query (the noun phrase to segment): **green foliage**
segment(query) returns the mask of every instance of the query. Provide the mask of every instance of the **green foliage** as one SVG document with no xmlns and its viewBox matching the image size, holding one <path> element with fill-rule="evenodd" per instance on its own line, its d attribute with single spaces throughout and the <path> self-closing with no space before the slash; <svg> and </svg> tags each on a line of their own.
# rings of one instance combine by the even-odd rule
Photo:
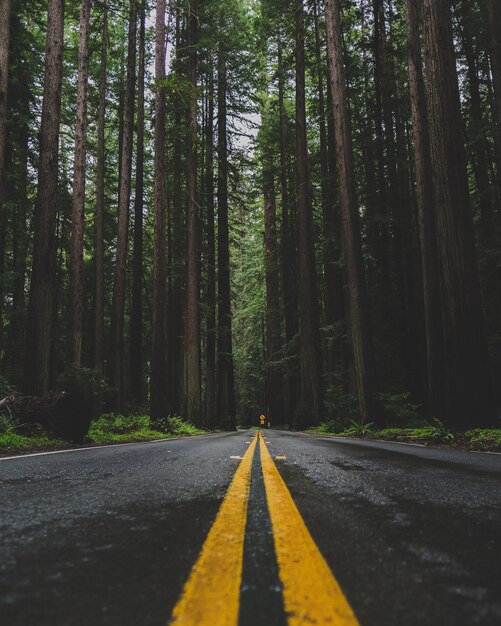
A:
<svg viewBox="0 0 501 626">
<path fill-rule="evenodd" d="M 385 414 L 390 420 L 397 420 L 400 424 L 402 421 L 409 422 L 418 419 L 420 415 L 420 405 L 411 402 L 411 395 L 408 391 L 396 394 L 384 393 L 376 394 L 376 398 L 383 406 Z"/>
<path fill-rule="evenodd" d="M 144 440 L 158 439 L 201 434 L 205 432 L 178 417 L 167 417 L 153 423 L 148 415 L 122 415 L 114 413 L 108 413 L 102 415 L 92 423 L 88 436 L 89 441 L 96 443 L 118 442 Z"/>
<path fill-rule="evenodd" d="M 453 443 L 455 440 L 455 436 L 453 432 L 445 427 L 445 425 L 439 419 L 434 419 L 433 421 L 435 425 L 430 428 L 431 437 L 433 441 L 443 443 Z"/>
<path fill-rule="evenodd" d="M 365 423 L 365 422 L 358 420 L 350 420 L 350 425 L 348 429 L 344 431 L 344 434 L 350 436 L 362 437 L 363 438 L 372 436 L 374 433 L 374 423 L 372 422 Z"/>
<path fill-rule="evenodd" d="M 9 429 L 7 432 L 0 434 L 0 450 L 5 452 L 14 451 L 31 450 L 35 448 L 58 447 L 64 444 L 60 440 L 49 439 L 48 435 L 30 436 L 30 437 L 16 433 Z"/>
<path fill-rule="evenodd" d="M 488 451 L 501 451 L 501 429 L 473 429 L 465 433 L 468 442 L 468 446 L 472 448 Z"/>
</svg>

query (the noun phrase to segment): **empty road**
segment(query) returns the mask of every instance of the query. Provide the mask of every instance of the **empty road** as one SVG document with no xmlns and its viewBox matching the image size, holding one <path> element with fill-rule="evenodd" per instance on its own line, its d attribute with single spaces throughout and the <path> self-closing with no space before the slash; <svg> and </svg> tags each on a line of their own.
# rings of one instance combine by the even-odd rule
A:
<svg viewBox="0 0 501 626">
<path fill-rule="evenodd" d="M 444 626 L 499 625 L 501 621 L 501 455 L 462 452 L 386 443 L 351 441 L 270 430 L 259 436 L 253 431 L 0 459 L 0 622 L 8 626 L 159 626 L 169 624 L 281 626 L 313 623 L 370 626 Z"/>
</svg>

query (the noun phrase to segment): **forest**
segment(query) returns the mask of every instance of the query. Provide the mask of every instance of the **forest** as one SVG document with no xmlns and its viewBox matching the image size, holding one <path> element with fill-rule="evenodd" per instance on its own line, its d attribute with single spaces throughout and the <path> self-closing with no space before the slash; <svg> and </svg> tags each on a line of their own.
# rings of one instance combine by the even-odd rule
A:
<svg viewBox="0 0 501 626">
<path fill-rule="evenodd" d="M 501 361 L 501 4 L 493 0 L 0 0 L 0 396 L 42 397 L 76 383 L 98 398 L 96 413 L 149 414 L 153 422 L 177 415 L 203 429 L 229 429 L 255 423 L 261 413 L 294 430 L 349 419 L 382 427 L 415 418 L 436 420 L 452 429 L 499 426 Z"/>
</svg>

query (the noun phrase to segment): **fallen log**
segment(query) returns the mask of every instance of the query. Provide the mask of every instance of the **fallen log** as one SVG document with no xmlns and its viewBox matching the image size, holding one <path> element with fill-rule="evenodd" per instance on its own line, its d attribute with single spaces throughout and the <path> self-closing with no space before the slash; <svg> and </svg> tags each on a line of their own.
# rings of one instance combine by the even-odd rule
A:
<svg viewBox="0 0 501 626">
<path fill-rule="evenodd" d="M 0 400 L 0 414 L 14 419 L 19 425 L 19 430 L 28 425 L 33 426 L 38 425 L 49 434 L 59 438 L 78 443 L 82 442 L 89 429 L 92 415 L 92 410 L 89 402 L 81 393 L 75 392 L 60 391 L 49 393 L 43 396 L 9 396 Z"/>
</svg>

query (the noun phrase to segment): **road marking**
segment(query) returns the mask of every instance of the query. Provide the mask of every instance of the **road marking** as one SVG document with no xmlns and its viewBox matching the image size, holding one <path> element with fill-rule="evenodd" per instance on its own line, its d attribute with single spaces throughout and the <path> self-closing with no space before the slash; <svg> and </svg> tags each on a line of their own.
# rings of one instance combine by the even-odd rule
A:
<svg viewBox="0 0 501 626">
<path fill-rule="evenodd" d="M 240 456 L 237 456 L 233 455 L 235 456 L 230 456 L 230 459 L 238 459 L 240 460 L 244 457 Z"/>
<path fill-rule="evenodd" d="M 200 554 L 173 612 L 172 623 L 190 626 L 235 626 L 238 622 L 243 559 L 243 552 L 252 463 L 257 441 L 257 435 L 246 452 L 238 467 L 213 525 L 207 537 Z"/>
<path fill-rule="evenodd" d="M 285 456 L 275 456 L 275 459 L 278 460 L 286 460 L 287 457 Z"/>
<path fill-rule="evenodd" d="M 276 466 L 265 445 L 264 438 L 260 437 L 260 449 L 266 495 L 273 531 L 280 578 L 283 585 L 283 596 L 288 626 L 299 626 L 305 624 L 348 626 L 360 626 L 345 596 L 310 534 Z"/>
</svg>

